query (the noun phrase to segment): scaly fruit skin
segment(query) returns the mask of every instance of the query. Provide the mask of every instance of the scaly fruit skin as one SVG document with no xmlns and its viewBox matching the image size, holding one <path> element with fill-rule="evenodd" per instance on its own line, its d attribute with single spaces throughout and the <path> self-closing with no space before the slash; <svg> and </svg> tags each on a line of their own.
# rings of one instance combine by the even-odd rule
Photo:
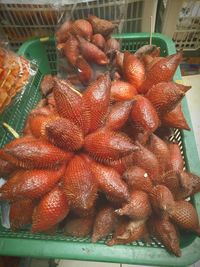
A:
<svg viewBox="0 0 200 267">
<path fill-rule="evenodd" d="M 77 36 L 78 42 L 79 40 L 79 45 L 81 52 L 82 56 L 87 60 L 95 63 L 99 65 L 105 65 L 109 63 L 109 60 L 104 52 L 98 48 L 98 47 L 82 38 L 83 37 Z"/>
<path fill-rule="evenodd" d="M 52 90 L 54 85 L 54 77 L 50 74 L 46 74 L 42 80 L 40 86 L 40 90 L 41 90 L 43 95 L 46 96 L 50 93 L 51 93 Z"/>
<path fill-rule="evenodd" d="M 48 116 L 44 115 L 40 114 L 42 115 L 30 115 L 29 118 L 29 126 L 32 136 L 34 136 L 36 138 L 45 138 L 45 136 L 43 134 L 44 129 L 47 122 L 54 118 L 54 116 Z"/>
<path fill-rule="evenodd" d="M 138 143 L 136 143 L 139 148 L 140 149 L 135 151 L 129 156 L 131 156 L 133 164 L 144 169 L 152 180 L 153 184 L 155 184 L 159 183 L 160 179 L 160 168 L 159 163 L 155 155 L 149 150 L 140 144 Z"/>
<path fill-rule="evenodd" d="M 92 242 L 94 243 L 101 239 L 105 237 L 113 231 L 116 219 L 116 214 L 115 216 L 114 210 L 111 206 L 107 206 L 102 208 L 101 208 L 97 214 L 94 222 L 92 238 Z"/>
<path fill-rule="evenodd" d="M 144 81 L 145 77 L 145 68 L 142 62 L 134 55 L 129 53 L 130 52 L 125 52 L 124 54 L 123 67 L 123 71 L 125 79 L 126 80 L 134 86 L 137 90 L 140 88 Z"/>
<path fill-rule="evenodd" d="M 111 85 L 111 100 L 117 101 L 121 101 L 132 100 L 133 98 L 137 93 L 137 91 L 134 86 L 127 82 L 122 81 L 120 80 L 116 80 L 118 81 L 113 81 Z"/>
<path fill-rule="evenodd" d="M 94 217 L 90 216 L 91 217 L 77 218 L 75 217 L 67 220 L 67 221 L 64 228 L 64 234 L 77 237 L 84 237 L 91 233 L 94 221 Z"/>
<path fill-rule="evenodd" d="M 123 69 L 124 54 L 123 52 L 117 51 L 116 54 L 116 65 L 120 72 L 121 73 Z"/>
<path fill-rule="evenodd" d="M 84 140 L 84 135 L 81 129 L 75 124 L 69 120 L 65 118 L 60 118 L 58 117 L 49 122 L 46 123 L 44 130 L 44 134 L 48 139 L 51 143 L 65 150 L 70 151 L 74 151 L 79 149 L 82 147 Z"/>
<path fill-rule="evenodd" d="M 154 85 L 150 88 L 145 96 L 152 104 L 156 110 L 159 115 L 161 116 L 166 113 L 170 112 L 181 100 L 185 95 L 185 93 L 179 88 L 179 84 L 177 84 L 173 82 L 162 82 L 155 85 Z"/>
<path fill-rule="evenodd" d="M 177 128 L 179 129 L 190 130 L 190 128 L 186 120 L 182 111 L 181 104 L 180 102 L 174 109 L 167 113 L 163 115 L 161 119 L 162 125 L 169 127 Z"/>
<path fill-rule="evenodd" d="M 83 101 L 88 110 L 90 119 L 90 124 L 89 131 L 92 132 L 94 131 L 102 125 L 103 121 L 104 118 L 108 110 L 110 98 L 110 94 L 111 82 L 108 72 L 107 74 L 101 75 L 98 79 L 91 83 L 84 93 L 83 96 Z"/>
<path fill-rule="evenodd" d="M 147 132 L 151 133 L 155 131 L 158 127 L 160 123 L 160 121 L 158 117 L 158 115 L 155 109 L 149 100 L 145 97 L 141 95 L 138 95 L 134 97 L 134 101 L 131 113 L 131 118 L 133 125 L 138 131 L 143 132 Z"/>
<path fill-rule="evenodd" d="M 96 182 L 93 177 L 90 167 L 89 163 L 82 157 L 80 155 L 76 155 L 69 163 L 67 167 L 65 175 L 63 181 L 63 189 L 66 195 L 69 202 L 70 207 L 73 209 L 77 209 L 81 210 L 86 211 L 90 210 L 93 206 L 97 196 L 97 186 Z"/>
<path fill-rule="evenodd" d="M 87 62 L 82 56 L 79 56 L 76 61 L 77 74 L 78 78 L 81 82 L 83 85 L 87 85 L 92 78 L 93 76 L 93 71 L 91 67 Z"/>
<path fill-rule="evenodd" d="M 75 37 L 72 35 L 71 34 L 64 45 L 63 50 L 63 52 L 66 58 L 72 66 L 75 66 L 76 64 L 77 59 L 80 54 L 79 45 L 78 41 L 77 41 L 76 37 Z"/>
<path fill-rule="evenodd" d="M 72 157 L 72 153 L 64 151 L 50 144 L 46 140 L 35 139 L 31 137 L 23 137 L 14 140 L 5 146 L 3 150 L 0 151 L 0 158 L 7 160 L 13 164 L 17 166 L 29 169 L 32 168 L 49 168 L 68 161 Z"/>
<path fill-rule="evenodd" d="M 103 128 L 85 137 L 84 147 L 87 152 L 95 159 L 101 162 L 106 162 L 104 163 L 114 160 L 120 159 L 120 158 L 129 154 L 133 151 L 138 149 L 137 146 L 132 143 L 131 139 L 130 139 L 124 134 L 111 131 L 105 128 Z"/>
<path fill-rule="evenodd" d="M 32 223 L 32 215 L 34 210 L 35 204 L 32 200 L 28 199 L 23 199 L 25 200 L 20 200 L 16 202 L 10 204 L 10 211 L 9 216 L 11 228 L 12 230 L 16 230 L 20 229 L 25 226 Z"/>
<path fill-rule="evenodd" d="M 140 239 L 146 235 L 147 231 L 146 224 L 145 220 L 133 221 L 124 221 L 122 220 L 117 226 L 112 239 L 106 243 L 108 244 L 106 245 L 113 246 L 111 245 L 121 244 L 125 244 L 133 242 Z"/>
<path fill-rule="evenodd" d="M 173 194 L 175 199 L 178 200 L 184 199 L 200 191 L 200 178 L 197 176 L 191 173 L 183 171 L 181 172 L 177 172 L 172 170 L 167 172 L 162 176 L 161 183 L 169 188 L 170 190 Z"/>
<path fill-rule="evenodd" d="M 126 101 L 122 102 L 118 102 L 111 106 L 110 111 L 106 118 L 106 120 L 104 126 L 112 130 L 117 130 L 121 128 L 126 122 L 127 121 L 132 107 L 133 101 Z"/>
<path fill-rule="evenodd" d="M 200 228 L 198 216 L 197 212 L 193 206 L 192 204 L 187 201 L 183 200 L 181 200 L 176 202 L 174 207 L 169 213 L 169 215 L 172 221 L 178 225 L 180 227 L 186 230 L 196 232 L 199 236 L 200 234 Z"/>
<path fill-rule="evenodd" d="M 5 178 L 11 174 L 12 172 L 16 170 L 16 167 L 14 165 L 7 161 L 2 159 L 0 159 L 0 177 L 4 177 Z"/>
<path fill-rule="evenodd" d="M 119 209 L 115 211 L 118 215 L 123 216 L 121 215 L 126 215 L 135 220 L 145 219 L 149 217 L 151 215 L 152 209 L 151 211 L 151 206 L 147 193 L 146 193 L 142 191 L 135 190 L 130 194 L 130 198 L 128 202 L 128 204 L 126 204 Z"/>
<path fill-rule="evenodd" d="M 15 173 L 0 189 L 0 199 L 5 199 L 11 201 L 21 199 L 33 199 L 38 198 L 42 196 L 51 190 L 57 183 L 64 174 L 65 170 L 65 165 L 61 165 L 57 170 L 41 170 L 37 169 L 33 170 L 21 170 Z"/>
<path fill-rule="evenodd" d="M 179 244 L 179 237 L 176 230 L 175 226 L 172 224 L 167 216 L 163 216 L 161 217 L 155 216 L 157 217 L 152 217 L 148 222 L 148 227 L 150 231 L 151 234 L 157 237 L 159 241 L 163 244 L 168 251 L 174 254 L 179 257 L 181 256 L 181 252 Z"/>
<path fill-rule="evenodd" d="M 176 143 L 169 143 L 168 146 L 170 153 L 170 160 L 168 168 L 168 170 L 181 171 L 183 170 L 184 165 L 183 158 L 181 152 L 181 151 L 178 144 Z"/>
<path fill-rule="evenodd" d="M 139 90 L 139 93 L 146 93 L 152 86 L 157 84 L 161 82 L 167 82 L 171 81 L 177 68 L 181 61 L 182 57 L 182 52 L 179 52 L 179 53 L 172 55 L 168 56 L 164 58 L 159 59 L 154 65 L 149 68 L 146 74 L 146 78 Z"/>
<path fill-rule="evenodd" d="M 112 167 L 121 175 L 125 172 L 128 167 L 133 163 L 130 155 L 117 159 L 119 160 L 114 160 L 107 162 L 104 163 L 107 164 L 107 165 Z"/>
<path fill-rule="evenodd" d="M 77 19 L 79 20 L 74 21 L 71 27 L 71 31 L 74 35 L 78 35 L 86 39 L 86 40 L 90 41 L 93 33 L 93 30 L 91 25 L 87 20 L 81 19 Z"/>
<path fill-rule="evenodd" d="M 60 188 L 56 187 L 41 199 L 41 200 L 34 210 L 33 216 L 32 219 L 32 233 L 45 231 L 50 229 L 63 220 L 67 215 L 69 211 L 68 202 L 67 204 L 67 199 L 64 193 Z"/>
<path fill-rule="evenodd" d="M 143 45 L 143 46 L 136 50 L 137 51 L 133 54 L 136 55 L 139 57 L 143 56 L 144 55 L 151 55 L 152 58 L 157 57 L 159 56 L 160 52 L 160 48 L 154 45 Z"/>
<path fill-rule="evenodd" d="M 121 179 L 120 175 L 114 168 L 97 163 L 93 161 L 91 164 L 91 169 L 95 179 L 98 185 L 100 190 L 101 190 L 108 195 L 112 197 L 124 200 L 128 200 L 129 196 L 129 194 L 127 186 L 123 180 Z"/>
<path fill-rule="evenodd" d="M 136 190 L 140 190 L 144 191 L 148 193 L 153 189 L 153 185 L 151 179 L 145 170 L 137 166 L 129 166 L 131 167 L 127 168 L 122 177 L 128 185 L 128 186 L 131 191 Z"/>
<path fill-rule="evenodd" d="M 72 25 L 72 21 L 67 20 L 67 21 L 64 22 L 61 26 L 56 33 L 56 39 L 58 43 L 62 43 L 66 42 L 67 38 L 68 40 L 69 35 L 68 35 L 70 31 L 70 29 Z"/>
<path fill-rule="evenodd" d="M 112 38 L 111 38 L 107 40 L 105 46 L 105 50 L 104 50 L 107 55 L 112 53 L 116 51 L 119 51 L 120 49 L 120 44 L 116 39 Z"/>
<path fill-rule="evenodd" d="M 174 198 L 170 190 L 165 186 L 161 185 L 156 185 L 150 193 L 149 195 L 153 210 L 158 214 L 166 214 L 166 212 L 169 212 L 174 209 L 175 203 Z"/>
<path fill-rule="evenodd" d="M 101 34 L 94 34 L 92 37 L 91 42 L 92 40 L 92 43 L 102 50 L 104 49 L 106 42 L 104 38 Z"/>
<path fill-rule="evenodd" d="M 89 14 L 88 19 L 92 26 L 93 30 L 95 34 L 98 33 L 99 33 L 105 37 L 106 37 L 113 32 L 113 31 L 116 27 L 116 25 L 115 25 L 111 22 L 107 20 L 98 18 L 98 17 L 91 15 L 90 16 Z"/>
<path fill-rule="evenodd" d="M 146 147 L 153 153 L 154 153 L 158 160 L 160 166 L 161 172 L 162 174 L 167 169 L 170 159 L 170 154 L 168 146 L 164 141 L 154 134 L 151 134 Z"/>
<path fill-rule="evenodd" d="M 57 79 L 55 81 L 54 92 L 54 96 L 57 110 L 60 116 L 65 118 L 68 119 L 73 122 L 78 126 L 86 133 L 88 132 L 89 126 L 90 121 L 89 120 L 90 118 L 87 110 L 84 105 L 82 101 L 82 94 L 80 93 L 75 89 L 70 84 L 65 81 L 61 81 Z"/>
</svg>

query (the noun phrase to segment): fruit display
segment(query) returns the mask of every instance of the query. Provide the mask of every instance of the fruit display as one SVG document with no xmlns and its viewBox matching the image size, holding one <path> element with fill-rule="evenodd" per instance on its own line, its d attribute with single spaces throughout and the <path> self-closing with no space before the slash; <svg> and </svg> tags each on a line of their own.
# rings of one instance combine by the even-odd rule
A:
<svg viewBox="0 0 200 267">
<path fill-rule="evenodd" d="M 0 188 L 0 200 L 10 201 L 10 221 L 12 230 L 17 231 L 30 224 L 32 233 L 43 232 L 49 234 L 61 228 L 63 235 L 82 237 L 90 235 L 93 243 L 107 237 L 106 242 L 108 246 L 131 243 L 138 240 L 148 241 L 155 236 L 171 254 L 181 256 L 179 231 L 192 232 L 199 236 L 200 228 L 197 211 L 193 205 L 187 198 L 200 191 L 200 177 L 184 169 L 184 162 L 179 144 L 168 141 L 174 128 L 190 130 L 181 108 L 181 101 L 190 87 L 174 82 L 173 77 L 182 57 L 181 52 L 165 57 L 160 57 L 160 49 L 154 45 L 141 46 L 135 53 L 120 50 L 119 42 L 109 36 L 116 26 L 110 22 L 90 15 L 87 19 L 65 22 L 56 33 L 57 47 L 68 63 L 71 71 L 65 80 L 58 76 L 46 75 L 40 85 L 43 98 L 27 118 L 22 136 L 13 140 L 0 149 L 0 175 L 8 181 Z M 85 90 L 80 92 L 75 85 L 81 83 Z M 102 68 L 96 68 L 99 64 Z"/>
<path fill-rule="evenodd" d="M 30 74 L 30 62 L 29 62 L 24 58 L 22 56 L 18 56 L 12 52 L 4 48 L 0 47 L 0 113 L 2 113 L 5 108 L 9 105 L 13 97 L 23 88 L 25 84 L 27 84 Z"/>
</svg>

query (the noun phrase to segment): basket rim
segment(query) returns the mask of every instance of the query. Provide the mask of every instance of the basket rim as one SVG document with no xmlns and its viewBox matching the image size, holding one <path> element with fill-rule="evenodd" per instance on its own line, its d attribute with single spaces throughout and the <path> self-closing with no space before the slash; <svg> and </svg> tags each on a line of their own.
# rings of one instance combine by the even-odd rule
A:
<svg viewBox="0 0 200 267">
<path fill-rule="evenodd" d="M 20 236 L 16 238 L 10 237 L 0 237 L 0 255 L 27 256 L 32 257 L 51 258 L 72 259 L 92 261 L 98 261 L 122 263 L 133 264 L 142 264 L 162 266 L 184 266 L 193 264 L 200 259 L 199 250 L 200 252 L 200 238 L 196 237 L 192 242 L 192 243 L 182 249 L 182 255 L 179 259 L 168 253 L 164 248 L 139 246 L 119 245 L 113 247 L 109 247 L 101 243 L 93 244 L 89 242 L 84 243 L 78 242 L 73 242 L 57 240 L 49 240 L 22 238 Z M 188 170 L 196 173 L 200 175 L 200 165 L 193 132 L 182 131 L 183 140 L 184 146 L 188 148 L 185 152 L 186 159 L 188 163 Z M 18 54 L 25 55 L 27 48 L 39 42 L 55 42 L 53 35 L 52 37 L 36 38 L 29 40 L 20 47 Z M 168 37 L 158 33 L 154 33 L 153 38 L 159 39 L 165 42 L 169 53 L 172 54 L 176 52 L 173 41 Z M 116 34 L 112 36 L 121 39 L 142 38 L 146 38 L 150 37 L 150 33 L 130 33 L 126 34 Z M 192 126 L 186 98 L 183 99 L 183 108 L 189 124 L 192 130 Z M 194 201 L 196 205 L 199 217 L 200 215 L 200 193 L 194 196 Z M 181 80 L 180 68 L 179 67 L 174 77 L 175 80 Z"/>
</svg>

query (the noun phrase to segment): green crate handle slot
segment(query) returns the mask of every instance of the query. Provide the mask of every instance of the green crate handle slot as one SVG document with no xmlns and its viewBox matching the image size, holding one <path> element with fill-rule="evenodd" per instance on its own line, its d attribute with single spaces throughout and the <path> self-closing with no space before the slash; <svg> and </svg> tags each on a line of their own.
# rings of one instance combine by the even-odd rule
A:
<svg viewBox="0 0 200 267">
<path fill-rule="evenodd" d="M 164 266 L 187 266 L 197 262 L 200 258 L 200 239 L 190 233 L 182 235 L 181 242 L 182 257 L 178 258 L 170 254 L 156 241 L 150 245 L 139 241 L 129 245 L 120 245 L 109 247 L 105 245 L 103 240 L 96 244 L 92 244 L 89 238 L 77 238 L 64 236 L 60 233 L 54 235 L 36 234 L 34 235 L 25 230 L 15 233 L 0 226 L 0 255 L 24 256 L 44 258 L 78 259 L 78 260 L 97 261 L 136 264 Z M 6 109 L 4 113 L 0 116 L 0 147 L 11 140 L 12 136 L 1 127 L 2 122 L 8 122 L 19 134 L 23 128 L 24 122 L 28 114 L 35 106 L 41 97 L 39 90 L 39 85 L 44 75 L 48 73 L 56 74 L 56 58 L 55 41 L 53 37 L 48 37 L 44 39 L 35 39 L 25 42 L 20 48 L 18 53 L 30 59 L 37 60 L 40 69 L 32 82 L 26 86 L 26 90 L 18 102 L 14 102 L 12 106 Z M 187 169 L 190 171 L 200 175 L 200 165 L 193 132 L 181 131 L 182 141 L 184 149 L 184 153 Z M 131 33 L 125 34 L 112 35 L 121 41 L 122 49 L 126 49 L 130 51 L 134 51 L 141 46 L 149 43 L 150 33 Z M 176 52 L 174 44 L 170 38 L 160 34 L 153 34 L 152 43 L 161 47 L 162 55 L 168 55 Z M 192 130 L 191 121 L 186 99 L 184 97 L 183 104 L 183 109 L 188 122 Z M 195 205 L 200 218 L 200 194 L 196 194 L 192 200 Z M 175 80 L 182 80 L 179 67 L 174 77 Z"/>
</svg>

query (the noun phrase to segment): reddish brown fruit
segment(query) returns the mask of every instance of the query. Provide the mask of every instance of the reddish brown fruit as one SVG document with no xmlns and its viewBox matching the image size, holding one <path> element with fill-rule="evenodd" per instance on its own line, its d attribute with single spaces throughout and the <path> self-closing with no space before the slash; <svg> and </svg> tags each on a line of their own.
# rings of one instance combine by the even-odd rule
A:
<svg viewBox="0 0 200 267">
<path fill-rule="evenodd" d="M 68 83 L 57 79 L 54 88 L 54 96 L 56 103 L 57 110 L 60 116 L 61 116 L 73 122 L 78 126 L 85 132 L 83 133 L 87 133 L 89 128 L 90 118 L 87 110 L 83 103 L 82 99 L 82 95 Z"/>
<path fill-rule="evenodd" d="M 123 72 L 126 80 L 132 84 L 136 89 L 140 88 L 145 78 L 145 68 L 142 62 L 134 55 L 128 52 L 125 52 L 124 56 L 123 65 Z"/>
<path fill-rule="evenodd" d="M 69 163 L 67 167 L 65 175 L 63 181 L 63 188 L 69 202 L 70 207 L 73 209 L 77 209 L 81 210 L 86 211 L 90 210 L 93 206 L 97 196 L 97 185 L 93 177 L 92 172 L 91 172 L 89 163 L 82 157 L 78 155 L 76 155 Z"/>
<path fill-rule="evenodd" d="M 45 231 L 50 229 L 58 223 L 62 221 L 67 215 L 69 211 L 69 209 L 66 197 L 63 191 L 57 187 L 44 196 L 36 208 L 35 208 L 32 219 L 33 220 L 32 225 L 32 231 L 33 233 L 38 232 Z"/>
<path fill-rule="evenodd" d="M 41 89 L 43 95 L 45 96 L 49 94 L 52 90 L 54 85 L 54 77 L 50 74 L 46 75 L 45 75 L 40 85 L 40 89 Z"/>
<path fill-rule="evenodd" d="M 16 170 L 16 167 L 14 165 L 7 161 L 2 159 L 0 159 L 0 177 L 6 178 L 8 176 L 14 171 Z"/>
<path fill-rule="evenodd" d="M 92 40 L 91 40 L 94 45 L 95 45 L 102 50 L 104 49 L 106 42 L 104 38 L 101 34 L 95 34 L 92 36 Z"/>
<path fill-rule="evenodd" d="M 20 229 L 25 226 L 29 224 L 31 224 L 32 220 L 33 211 L 34 211 L 35 204 L 32 200 L 28 199 L 24 199 L 26 200 L 20 200 L 11 204 L 10 207 L 10 211 L 9 216 L 11 228 L 12 230 L 16 230 Z"/>
<path fill-rule="evenodd" d="M 170 153 L 170 160 L 168 168 L 168 170 L 181 171 L 183 170 L 184 165 L 183 158 L 181 152 L 181 151 L 178 144 L 176 143 L 169 143 L 168 146 Z"/>
<path fill-rule="evenodd" d="M 149 191 L 150 193 L 153 187 L 152 181 L 145 170 L 137 166 L 130 166 L 123 174 L 123 178 L 128 185 L 130 190 L 142 190 L 148 193 Z"/>
<path fill-rule="evenodd" d="M 168 187 L 173 194 L 175 199 L 178 200 L 184 199 L 200 191 L 200 178 L 197 176 L 191 173 L 182 171 L 183 172 L 167 171 L 162 177 L 162 184 Z"/>
<path fill-rule="evenodd" d="M 126 215 L 135 220 L 145 219 L 150 216 L 151 212 L 151 206 L 147 193 L 146 193 L 142 191 L 133 191 L 130 196 L 130 198 L 128 202 L 128 204 L 126 204 L 119 209 L 115 211 L 118 215 L 123 216 L 121 215 Z"/>
<path fill-rule="evenodd" d="M 107 40 L 105 46 L 105 50 L 104 50 L 107 55 L 119 50 L 120 50 L 120 44 L 116 39 L 112 38 L 111 38 Z"/>
<path fill-rule="evenodd" d="M 92 238 L 92 242 L 94 243 L 101 239 L 105 237 L 113 231 L 116 219 L 116 216 L 112 207 L 108 206 L 101 208 L 97 214 L 94 222 Z"/>
<path fill-rule="evenodd" d="M 162 125 L 169 127 L 177 128 L 179 129 L 190 130 L 190 128 L 185 118 L 181 107 L 181 103 L 179 103 L 174 109 L 167 113 L 163 115 L 163 117 L 161 119 Z"/>
<path fill-rule="evenodd" d="M 131 113 L 131 117 L 133 125 L 138 131 L 142 132 L 146 132 L 146 131 L 150 133 L 154 132 L 158 127 L 160 123 L 157 112 L 151 103 L 148 99 L 141 95 L 138 95 L 134 97 L 135 102 L 134 100 L 133 107 Z"/>
<path fill-rule="evenodd" d="M 140 57 L 144 55 L 151 55 L 152 58 L 157 57 L 160 55 L 160 48 L 155 46 L 156 45 L 143 45 L 143 46 L 136 50 L 135 55 L 138 55 L 136 56 Z"/>
<path fill-rule="evenodd" d="M 20 167 L 27 168 L 48 168 L 59 164 L 68 161 L 72 157 L 72 153 L 68 152 L 65 152 L 43 140 L 35 139 L 31 137 L 23 137 L 14 140 L 5 146 L 3 150 L 0 151 L 0 158 L 7 160 L 13 164 Z"/>
<path fill-rule="evenodd" d="M 87 85 L 92 78 L 93 74 L 93 71 L 91 67 L 87 62 L 82 56 L 79 56 L 77 59 L 76 64 L 77 70 L 77 74 L 78 78 L 81 82 L 83 85 Z"/>
<path fill-rule="evenodd" d="M 107 242 L 107 245 L 112 246 L 112 245 L 121 244 L 125 244 L 133 242 L 140 239 L 145 236 L 147 232 L 146 225 L 145 221 L 143 220 L 135 221 L 131 221 L 123 220 L 119 222 L 116 228 L 116 230 L 111 240 Z"/>
<path fill-rule="evenodd" d="M 186 230 L 196 232 L 199 236 L 200 234 L 200 227 L 199 222 L 198 215 L 195 209 L 192 204 L 186 201 L 182 200 L 176 202 L 174 207 L 169 213 L 171 220 L 175 223 L 180 227 Z"/>
<path fill-rule="evenodd" d="M 56 39 L 58 43 L 62 43 L 66 42 L 67 38 L 69 37 L 69 33 L 72 25 L 72 22 L 68 20 L 64 22 L 61 26 L 56 33 Z"/>
<path fill-rule="evenodd" d="M 70 32 L 76 35 L 77 35 L 81 36 L 87 40 L 90 41 L 93 33 L 93 30 L 91 25 L 87 20 L 81 19 L 77 19 L 79 20 L 74 21 L 71 27 L 71 28 Z"/>
<path fill-rule="evenodd" d="M 83 218 L 74 218 L 68 219 L 66 224 L 64 228 L 64 234 L 77 237 L 84 237 L 91 233 L 94 221 L 94 217 L 85 217 Z"/>
<path fill-rule="evenodd" d="M 95 16 L 91 15 L 90 16 L 89 14 L 88 19 L 92 26 L 93 30 L 95 34 L 98 33 L 102 34 L 105 37 L 112 33 L 113 31 L 116 27 L 116 25 L 109 21 L 104 19 L 101 19 Z"/>
<path fill-rule="evenodd" d="M 132 164 L 132 160 L 130 155 L 123 157 L 117 160 L 113 160 L 106 163 L 104 164 L 108 164 L 107 165 L 112 167 L 121 175 L 126 171 L 127 167 L 131 165 Z"/>
<path fill-rule="evenodd" d="M 117 130 L 121 128 L 126 122 L 127 121 L 132 107 L 133 101 L 123 101 L 125 102 L 121 102 L 115 103 L 112 107 L 111 105 L 110 111 L 106 118 L 105 124 L 104 126 L 112 130 Z"/>
<path fill-rule="evenodd" d="M 120 80 L 116 80 L 118 81 L 113 81 L 111 87 L 111 100 L 117 101 L 121 101 L 132 100 L 133 98 L 137 93 L 137 91 L 134 86 L 127 82 L 122 81 Z"/>
<path fill-rule="evenodd" d="M 154 184 L 157 184 L 160 180 L 160 168 L 159 163 L 156 157 L 153 153 L 143 146 L 141 144 L 137 143 L 139 150 L 134 151 L 131 155 L 132 160 L 133 164 L 144 169 L 147 173 L 151 179 Z"/>
<path fill-rule="evenodd" d="M 55 170 L 28 170 L 22 171 L 22 170 L 15 173 L 0 189 L 0 199 L 5 199 L 11 201 L 19 199 L 33 199 L 38 198 L 42 196 L 51 190 L 57 183 L 64 174 L 65 169 L 64 165 Z"/>
<path fill-rule="evenodd" d="M 105 74 L 103 75 L 102 75 L 96 80 L 92 83 L 91 83 L 84 93 L 83 97 L 83 101 L 88 109 L 89 114 L 90 118 L 90 132 L 94 131 L 101 126 L 104 118 L 108 110 L 110 98 L 110 93 L 111 81 L 109 75 L 110 74 Z"/>
<path fill-rule="evenodd" d="M 119 174 L 114 168 L 107 166 L 94 162 L 92 162 L 92 172 L 96 180 L 99 187 L 102 191 L 110 196 L 115 198 L 115 197 L 123 200 L 127 200 L 129 198 L 129 194 L 127 186 L 122 179 L 121 179 Z"/>
<path fill-rule="evenodd" d="M 124 53 L 119 51 L 117 51 L 116 54 L 116 64 L 119 69 L 119 70 L 123 70 L 123 65 L 124 57 Z"/>
<path fill-rule="evenodd" d="M 80 149 L 82 147 L 84 140 L 84 136 L 82 130 L 72 122 L 69 120 L 65 118 L 61 118 L 57 117 L 59 118 L 54 119 L 46 124 L 45 127 L 44 131 L 44 135 L 47 136 L 49 141 L 55 145 L 65 150 L 72 151 Z"/>
<path fill-rule="evenodd" d="M 79 46 L 79 44 L 77 40 L 74 36 L 70 35 L 63 48 L 63 52 L 65 56 L 69 62 L 72 66 L 75 66 L 77 59 L 80 53 Z"/>
<path fill-rule="evenodd" d="M 164 216 L 160 217 L 156 216 L 151 218 L 148 223 L 148 227 L 150 231 L 150 233 L 156 237 L 165 247 L 168 251 L 174 254 L 179 257 L 181 256 L 181 252 L 179 244 L 179 237 L 176 230 L 175 226 L 171 223 L 167 216 Z"/>
<path fill-rule="evenodd" d="M 139 92 L 142 93 L 146 93 L 152 86 L 157 84 L 161 82 L 167 82 L 171 81 L 177 68 L 181 61 L 182 57 L 182 52 L 179 52 L 179 53 L 162 58 L 161 59 L 157 58 L 155 59 L 159 59 L 154 65 L 149 68 L 146 74 L 146 78 L 144 82 L 141 86 Z"/>
<path fill-rule="evenodd" d="M 53 116 L 39 115 L 30 114 L 29 119 L 28 117 L 29 123 L 29 128 L 32 135 L 33 136 L 37 138 L 39 138 L 44 137 L 43 133 L 45 126 L 47 122 L 51 121 L 52 118 L 53 120 Z"/>
<path fill-rule="evenodd" d="M 160 167 L 160 169 L 162 173 L 166 170 L 170 160 L 170 154 L 169 149 L 167 143 L 166 143 L 161 139 L 157 136 L 153 134 L 151 134 L 149 139 L 147 143 L 147 148 L 153 153 L 154 153 L 158 160 Z"/>
<path fill-rule="evenodd" d="M 169 212 L 174 209 L 175 203 L 172 193 L 166 186 L 161 185 L 156 185 L 150 193 L 150 200 L 154 211 L 158 214 Z"/>
<path fill-rule="evenodd" d="M 179 88 L 179 84 L 177 84 L 173 82 L 162 82 L 155 85 L 154 85 L 150 88 L 145 96 L 147 97 L 154 107 L 159 115 L 161 116 L 166 113 L 170 112 L 181 100 L 184 97 L 185 93 L 181 90 Z"/>
<path fill-rule="evenodd" d="M 100 161 L 107 162 L 111 160 L 116 160 L 124 156 L 129 154 L 133 151 L 137 149 L 137 146 L 132 143 L 131 139 L 130 139 L 124 134 L 111 131 L 107 129 L 101 129 L 97 131 L 87 136 L 86 135 L 84 146 L 85 150 L 94 158 Z"/>
<path fill-rule="evenodd" d="M 78 40 L 79 40 L 79 44 L 82 56 L 86 59 L 86 60 L 91 61 L 99 65 L 105 65 L 109 63 L 109 60 L 103 51 L 98 48 L 98 47 L 82 38 L 83 37 L 77 36 Z"/>
</svg>

